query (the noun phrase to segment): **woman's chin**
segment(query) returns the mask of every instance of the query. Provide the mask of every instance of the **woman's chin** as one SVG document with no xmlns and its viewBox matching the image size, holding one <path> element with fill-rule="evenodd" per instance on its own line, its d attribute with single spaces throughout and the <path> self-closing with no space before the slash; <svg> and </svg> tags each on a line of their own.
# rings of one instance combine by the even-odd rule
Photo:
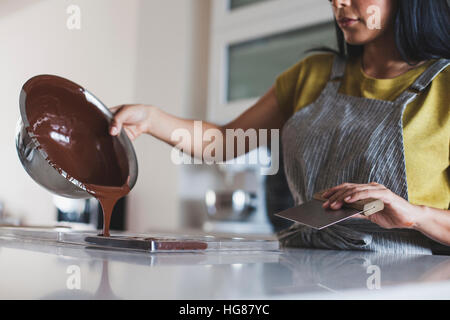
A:
<svg viewBox="0 0 450 320">
<path fill-rule="evenodd" d="M 370 42 L 372 40 L 365 38 L 367 37 L 362 37 L 355 35 L 349 35 L 344 37 L 347 44 L 357 46 L 364 45 Z"/>
</svg>

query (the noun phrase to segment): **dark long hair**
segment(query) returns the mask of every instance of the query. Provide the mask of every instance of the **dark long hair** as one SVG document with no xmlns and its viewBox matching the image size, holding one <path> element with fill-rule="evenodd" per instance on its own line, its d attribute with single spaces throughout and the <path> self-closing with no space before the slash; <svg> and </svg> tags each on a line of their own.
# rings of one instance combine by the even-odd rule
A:
<svg viewBox="0 0 450 320">
<path fill-rule="evenodd" d="M 397 12 L 395 16 L 394 27 L 396 45 L 404 61 L 410 64 L 425 60 L 443 58 L 450 59 L 450 7 L 447 0 L 397 0 Z M 363 46 L 359 45 L 353 45 L 346 43 L 344 36 L 342 31 L 336 23 L 336 27 L 338 50 L 333 50 L 327 49 L 324 51 L 332 51 L 345 58 L 354 58 L 360 56 L 363 51 Z M 321 48 L 317 50 L 322 50 L 325 48 Z"/>
</svg>

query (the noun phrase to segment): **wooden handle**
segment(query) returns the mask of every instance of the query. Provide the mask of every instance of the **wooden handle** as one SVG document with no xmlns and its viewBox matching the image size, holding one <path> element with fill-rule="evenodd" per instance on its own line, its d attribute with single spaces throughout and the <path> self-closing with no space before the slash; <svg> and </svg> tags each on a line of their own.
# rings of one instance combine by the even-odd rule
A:
<svg viewBox="0 0 450 320">
<path fill-rule="evenodd" d="M 365 216 L 369 216 L 384 209 L 384 204 L 381 200 L 377 199 L 369 198 L 367 199 L 359 200 L 355 202 L 351 203 L 344 203 L 344 207 L 354 208 L 355 209 L 360 211 L 364 211 Z M 326 191 L 322 191 L 315 194 L 314 194 L 313 198 L 316 200 L 323 201 L 321 202 L 325 202 L 329 199 L 323 197 L 322 194 Z"/>
</svg>

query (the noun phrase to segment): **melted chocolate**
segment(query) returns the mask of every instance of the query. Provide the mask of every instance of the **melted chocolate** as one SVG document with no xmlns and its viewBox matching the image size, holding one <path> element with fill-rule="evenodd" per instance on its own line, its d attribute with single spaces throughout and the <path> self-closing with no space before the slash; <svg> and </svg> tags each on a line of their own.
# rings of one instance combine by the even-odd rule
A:
<svg viewBox="0 0 450 320">
<path fill-rule="evenodd" d="M 130 237 L 112 236 L 107 239 L 103 237 L 85 237 L 86 242 L 102 246 L 108 246 L 113 248 L 117 248 L 137 250 L 154 252 L 152 251 L 180 251 L 205 250 L 209 247 L 207 241 L 195 240 L 190 240 L 171 238 L 156 238 Z"/>
<path fill-rule="evenodd" d="M 29 123 L 28 132 L 33 134 L 47 155 L 47 159 L 53 167 L 60 172 L 65 171 L 68 179 L 73 178 L 85 186 L 86 191 L 98 199 L 102 207 L 104 220 L 103 231 L 103 236 L 109 236 L 109 227 L 112 211 L 116 202 L 131 191 L 128 184 L 129 174 L 128 162 L 124 149 L 117 139 L 109 134 L 109 122 L 105 115 L 91 102 L 86 99 L 83 88 L 65 79 L 52 76 L 39 76 L 29 80 L 23 88 L 26 94 L 26 112 Z"/>
</svg>

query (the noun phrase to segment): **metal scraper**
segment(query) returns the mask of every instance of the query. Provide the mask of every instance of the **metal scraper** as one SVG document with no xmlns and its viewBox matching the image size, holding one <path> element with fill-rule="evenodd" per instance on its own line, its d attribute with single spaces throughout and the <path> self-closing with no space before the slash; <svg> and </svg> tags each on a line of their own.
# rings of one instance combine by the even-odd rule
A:
<svg viewBox="0 0 450 320">
<path fill-rule="evenodd" d="M 352 217 L 358 214 L 362 214 L 369 216 L 384 209 L 384 204 L 381 200 L 373 199 L 368 199 L 360 200 L 350 204 L 345 204 L 340 210 L 326 209 L 322 207 L 323 203 L 329 199 L 322 197 L 323 192 L 319 192 L 314 195 L 312 200 L 298 206 L 286 210 L 274 215 L 320 230 L 337 223 Z"/>
</svg>

